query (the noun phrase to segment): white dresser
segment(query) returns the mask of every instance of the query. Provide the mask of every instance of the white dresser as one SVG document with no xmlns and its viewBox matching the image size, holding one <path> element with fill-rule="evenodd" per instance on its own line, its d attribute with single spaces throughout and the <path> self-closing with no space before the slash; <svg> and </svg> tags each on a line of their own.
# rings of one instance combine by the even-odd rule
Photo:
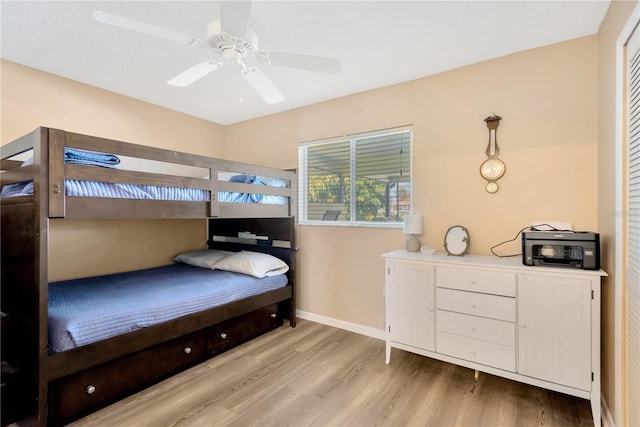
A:
<svg viewBox="0 0 640 427">
<path fill-rule="evenodd" d="M 532 267 L 523 265 L 520 257 L 507 258 L 473 255 L 457 257 L 439 253 L 431 255 L 397 250 L 385 254 L 386 348 L 386 362 L 390 363 L 391 347 L 397 348 L 503 377 L 590 400 L 595 425 L 600 426 L 600 297 L 601 277 L 607 274 L 603 271 L 545 267 Z"/>
</svg>

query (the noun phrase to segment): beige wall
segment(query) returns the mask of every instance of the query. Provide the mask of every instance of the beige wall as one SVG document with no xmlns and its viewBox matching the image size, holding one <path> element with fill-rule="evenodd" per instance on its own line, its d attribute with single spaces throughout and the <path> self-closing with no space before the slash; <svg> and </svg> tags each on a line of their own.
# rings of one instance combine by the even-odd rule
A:
<svg viewBox="0 0 640 427">
<path fill-rule="evenodd" d="M 623 397 L 616 394 L 616 384 L 615 369 L 616 363 L 621 364 L 622 360 L 615 360 L 615 319 L 623 314 L 616 311 L 615 294 L 615 277 L 623 272 L 616 272 L 614 247 L 615 235 L 615 221 L 620 212 L 616 212 L 615 199 L 615 175 L 622 172 L 615 169 L 615 115 L 616 105 L 615 101 L 616 67 L 616 42 L 633 9 L 637 6 L 637 1 L 613 1 L 602 25 L 598 37 L 598 152 L 598 226 L 603 242 L 603 250 L 602 257 L 603 267 L 610 275 L 603 280 L 602 301 L 602 384 L 603 394 L 609 408 L 613 414 L 617 425 L 625 425 L 622 418 Z"/>
<path fill-rule="evenodd" d="M 1 87 L 1 145 L 42 126 L 49 127 L 215 157 L 222 154 L 222 126 L 49 74 L 2 60 L 0 69 Z M 172 256 L 183 250 L 206 247 L 206 221 L 174 221 L 168 220 L 146 221 L 72 221 L 52 220 L 51 227 L 49 275 L 51 281 L 157 266 L 170 263 Z"/>
<path fill-rule="evenodd" d="M 296 167 L 298 142 L 408 124 L 414 127 L 414 189 L 415 211 L 424 215 L 425 233 L 421 241 L 442 251 L 445 232 L 450 225 L 461 224 L 470 230 L 472 254 L 489 254 L 491 246 L 514 237 L 519 230 L 537 220 L 569 220 L 576 229 L 597 230 L 597 38 L 592 36 L 508 56 L 407 83 L 343 98 L 225 127 L 225 157 L 236 160 L 267 163 L 279 167 Z M 299 228 L 300 264 L 299 309 L 377 329 L 384 328 L 383 285 L 384 281 L 382 253 L 405 245 L 401 229 L 385 230 L 368 228 L 304 226 Z M 501 179 L 499 193 L 492 195 L 486 193 L 479 172 L 488 140 L 488 132 L 484 119 L 494 112 L 503 117 L 497 134 L 502 158 L 507 166 L 506 175 Z M 519 243 L 504 249 L 508 253 L 518 253 Z"/>
</svg>

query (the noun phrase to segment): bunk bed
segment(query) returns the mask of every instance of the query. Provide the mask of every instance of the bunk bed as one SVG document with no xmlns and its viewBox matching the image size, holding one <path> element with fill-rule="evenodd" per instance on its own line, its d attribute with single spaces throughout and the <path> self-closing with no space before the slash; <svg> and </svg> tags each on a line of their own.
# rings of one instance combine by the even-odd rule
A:
<svg viewBox="0 0 640 427">
<path fill-rule="evenodd" d="M 36 425 L 59 425 L 69 422 L 166 377 L 282 325 L 285 318 L 295 327 L 295 276 L 296 266 L 295 215 L 296 177 L 294 172 L 205 157 L 47 128 L 39 128 L 32 133 L 3 146 L 0 178 L 3 195 L 1 199 L 2 281 L 2 360 L 8 362 L 18 380 L 12 384 L 11 401 L 21 403 L 15 413 L 3 414 L 3 424 L 28 415 Z M 276 260 L 287 267 L 271 274 L 249 272 L 261 280 L 281 275 L 280 283 L 203 305 L 200 289 L 182 291 L 188 302 L 199 302 L 184 312 L 168 307 L 175 315 L 167 316 L 164 310 L 150 322 L 146 317 L 139 326 L 108 334 L 92 330 L 94 339 L 73 339 L 74 343 L 60 345 L 52 330 L 63 328 L 72 297 L 64 293 L 74 286 L 95 298 L 87 302 L 103 308 L 93 319 L 80 321 L 81 327 L 112 322 L 99 317 L 117 310 L 95 300 L 112 303 L 109 291 L 103 295 L 88 286 L 100 286 L 125 276 L 134 283 L 147 283 L 147 276 L 189 278 L 185 281 L 209 280 L 209 275 L 224 269 L 224 274 L 243 276 L 244 270 L 227 269 L 218 262 L 205 266 L 180 262 L 146 271 L 121 273 L 100 278 L 103 282 L 91 285 L 81 280 L 49 284 L 48 271 L 48 245 L 50 221 L 54 219 L 127 219 L 200 218 L 208 222 L 207 254 L 219 253 L 222 261 L 249 254 Z M 77 152 L 82 154 L 131 158 L 199 168 L 208 172 L 202 176 L 112 168 L 73 159 Z M 142 189 L 144 194 L 106 194 L 104 188 L 95 194 L 75 194 L 77 186 L 98 187 L 102 185 Z M 161 291 L 150 291 L 140 284 L 137 288 L 143 300 L 156 300 Z M 164 305 L 175 298 L 170 296 L 157 304 Z M 54 305 L 56 300 L 63 301 L 63 310 Z M 25 153 L 32 154 L 29 160 L 19 158 Z M 143 292 L 158 292 L 151 298 Z M 60 311 L 61 318 L 52 317 Z M 186 192 L 197 196 L 182 196 Z"/>
</svg>

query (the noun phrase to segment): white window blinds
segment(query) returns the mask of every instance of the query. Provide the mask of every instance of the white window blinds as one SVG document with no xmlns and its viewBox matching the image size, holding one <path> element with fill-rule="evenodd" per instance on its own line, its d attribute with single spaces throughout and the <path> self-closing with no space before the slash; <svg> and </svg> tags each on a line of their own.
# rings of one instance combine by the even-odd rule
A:
<svg viewBox="0 0 640 427">
<path fill-rule="evenodd" d="M 402 223 L 405 213 L 411 212 L 411 166 L 412 134 L 411 129 L 405 127 L 301 144 L 299 148 L 299 222 L 338 225 L 396 225 Z"/>
</svg>

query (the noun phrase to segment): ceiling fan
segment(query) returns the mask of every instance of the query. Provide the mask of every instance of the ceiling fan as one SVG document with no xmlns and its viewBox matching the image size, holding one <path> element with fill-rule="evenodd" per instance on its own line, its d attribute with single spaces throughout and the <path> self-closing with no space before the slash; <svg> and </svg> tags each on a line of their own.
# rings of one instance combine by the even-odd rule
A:
<svg viewBox="0 0 640 427">
<path fill-rule="evenodd" d="M 212 22 L 207 26 L 206 39 L 205 41 L 153 25 L 101 11 L 94 11 L 93 16 L 97 21 L 185 44 L 195 47 L 209 48 L 217 54 L 216 59 L 206 59 L 191 67 L 166 82 L 172 86 L 186 87 L 226 64 L 235 64 L 239 69 L 240 74 L 247 82 L 267 103 L 272 104 L 282 101 L 285 97 L 255 64 L 266 64 L 275 66 L 288 67 L 327 73 L 339 73 L 341 65 L 340 59 L 327 57 L 258 49 L 258 37 L 248 27 L 252 1 L 220 1 L 220 19 Z"/>
</svg>

